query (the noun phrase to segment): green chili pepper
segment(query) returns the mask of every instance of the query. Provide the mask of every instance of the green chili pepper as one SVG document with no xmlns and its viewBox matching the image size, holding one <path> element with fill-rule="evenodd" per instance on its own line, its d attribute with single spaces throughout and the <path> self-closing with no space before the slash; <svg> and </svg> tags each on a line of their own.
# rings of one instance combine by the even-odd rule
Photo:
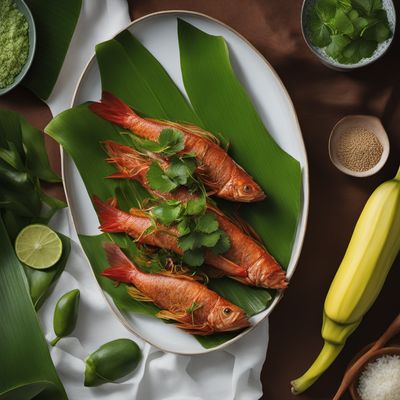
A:
<svg viewBox="0 0 400 400">
<path fill-rule="evenodd" d="M 103 345 L 85 359 L 86 366 L 85 369 L 85 377 L 84 386 L 97 386 L 109 382 L 114 382 L 119 379 L 122 378 L 135 370 L 141 358 L 141 353 L 137 344 L 133 341 L 129 339 L 117 339 Z"/>
<path fill-rule="evenodd" d="M 80 292 L 77 288 L 71 291 L 64 294 L 58 301 L 55 308 L 53 322 L 54 331 L 57 336 L 49 343 L 53 346 L 62 338 L 72 333 L 75 328 L 77 318 L 80 295 Z"/>
</svg>

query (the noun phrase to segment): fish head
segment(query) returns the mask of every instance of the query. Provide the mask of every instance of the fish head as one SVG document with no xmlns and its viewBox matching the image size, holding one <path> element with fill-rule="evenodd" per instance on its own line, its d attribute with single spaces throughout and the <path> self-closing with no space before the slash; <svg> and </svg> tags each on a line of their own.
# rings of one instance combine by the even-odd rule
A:
<svg viewBox="0 0 400 400">
<path fill-rule="evenodd" d="M 261 257 L 247 269 L 247 280 L 253 285 L 267 288 L 282 289 L 286 288 L 288 286 L 288 282 L 286 277 L 286 273 L 272 257 L 267 258 Z"/>
<path fill-rule="evenodd" d="M 218 196 L 226 199 L 244 202 L 249 202 L 260 201 L 265 199 L 266 195 L 262 189 L 242 168 L 238 167 L 237 169 L 237 173 L 232 176 L 229 180 L 218 192 Z"/>
<path fill-rule="evenodd" d="M 228 331 L 232 331 L 244 328 L 249 326 L 250 324 L 246 315 L 244 311 L 239 307 L 229 302 L 222 299 L 219 300 L 209 315 L 208 320 L 209 325 L 217 332 Z"/>
</svg>

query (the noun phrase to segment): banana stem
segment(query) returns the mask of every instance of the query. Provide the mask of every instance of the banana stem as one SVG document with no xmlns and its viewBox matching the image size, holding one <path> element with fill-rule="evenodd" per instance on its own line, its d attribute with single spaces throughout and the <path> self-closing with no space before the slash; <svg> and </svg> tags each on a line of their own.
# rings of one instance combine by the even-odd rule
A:
<svg viewBox="0 0 400 400">
<path fill-rule="evenodd" d="M 304 375 L 291 382 L 293 394 L 299 394 L 303 392 L 311 386 L 328 368 L 333 362 L 342 350 L 345 345 L 339 345 L 326 341 L 319 355 L 310 368 L 306 372 Z"/>
<path fill-rule="evenodd" d="M 400 180 L 400 166 L 397 172 L 395 177 L 393 178 L 396 180 Z"/>
</svg>

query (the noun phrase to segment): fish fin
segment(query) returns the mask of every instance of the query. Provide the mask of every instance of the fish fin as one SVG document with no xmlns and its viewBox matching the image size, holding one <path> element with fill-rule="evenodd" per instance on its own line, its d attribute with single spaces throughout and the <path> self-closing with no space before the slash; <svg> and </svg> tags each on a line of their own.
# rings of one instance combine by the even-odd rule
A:
<svg viewBox="0 0 400 400">
<path fill-rule="evenodd" d="M 208 323 L 203 323 L 205 324 L 198 325 L 187 323 L 180 323 L 175 325 L 177 327 L 184 330 L 188 333 L 195 335 L 199 335 L 204 336 L 214 333 L 214 330 L 210 327 Z"/>
<path fill-rule="evenodd" d="M 207 265 L 202 267 L 203 271 L 209 278 L 218 279 L 223 277 L 226 276 L 226 273 L 214 267 Z"/>
<path fill-rule="evenodd" d="M 173 278 L 186 280 L 191 281 L 196 281 L 202 278 L 196 279 L 194 276 L 188 275 L 184 273 L 176 273 L 169 271 L 162 271 L 157 274 L 169 277 L 173 277 Z"/>
<path fill-rule="evenodd" d="M 177 311 L 175 312 L 167 310 L 162 310 L 156 314 L 156 317 L 161 319 L 172 320 L 185 324 L 187 319 L 189 315 L 187 312 L 183 311 Z"/>
<path fill-rule="evenodd" d="M 106 254 L 107 259 L 110 265 L 110 267 L 104 270 L 101 275 L 109 278 L 115 280 L 122 282 L 129 283 L 131 282 L 132 276 L 137 269 L 134 265 L 116 244 L 112 243 L 106 243 L 104 247 Z"/>
<path fill-rule="evenodd" d="M 100 222 L 100 229 L 104 232 L 125 232 L 124 222 L 125 222 L 127 214 L 124 212 L 116 208 L 117 207 L 117 203 L 116 199 L 112 199 L 105 202 L 101 200 L 96 196 L 94 196 L 93 200 Z"/>
<path fill-rule="evenodd" d="M 205 262 L 218 269 L 223 271 L 225 274 L 230 276 L 247 277 L 247 270 L 243 267 L 224 257 L 220 255 L 216 255 L 209 251 L 206 253 Z"/>
<path fill-rule="evenodd" d="M 209 140 L 218 145 L 220 145 L 219 139 L 211 133 L 197 126 L 191 124 L 181 123 L 177 123 L 169 121 L 146 118 L 146 120 L 159 124 L 171 127 L 171 128 L 179 130 L 185 133 L 189 133 L 205 139 Z"/>
<path fill-rule="evenodd" d="M 144 211 L 140 209 L 136 208 L 132 208 L 129 210 L 129 214 L 136 217 L 144 217 L 149 218 L 149 215 Z"/>
<path fill-rule="evenodd" d="M 101 102 L 94 102 L 89 105 L 90 110 L 99 116 L 108 121 L 123 127 L 129 129 L 131 125 L 131 121 L 132 117 L 136 117 L 136 115 L 130 107 L 121 100 L 115 96 L 108 92 L 103 91 Z"/>
<path fill-rule="evenodd" d="M 134 299 L 138 301 L 147 302 L 153 302 L 153 300 L 138 289 L 135 287 L 129 287 L 127 290 L 129 295 Z"/>
<path fill-rule="evenodd" d="M 114 173 L 106 177 L 108 179 L 117 179 L 130 178 L 130 176 L 128 172 L 126 171 L 120 171 L 122 172 Z"/>
</svg>

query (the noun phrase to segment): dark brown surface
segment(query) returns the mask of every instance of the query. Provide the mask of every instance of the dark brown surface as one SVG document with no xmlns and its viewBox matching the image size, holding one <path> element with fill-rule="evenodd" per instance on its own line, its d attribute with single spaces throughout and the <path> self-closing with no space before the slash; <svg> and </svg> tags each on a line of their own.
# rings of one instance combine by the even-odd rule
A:
<svg viewBox="0 0 400 400">
<path fill-rule="evenodd" d="M 185 9 L 203 12 L 230 25 L 244 36 L 259 49 L 277 71 L 291 96 L 298 114 L 309 158 L 311 195 L 309 221 L 303 250 L 297 270 L 285 297 L 271 316 L 270 343 L 267 358 L 262 375 L 264 398 L 270 400 L 294 399 L 289 390 L 289 382 L 304 372 L 319 351 L 322 344 L 320 334 L 322 307 L 327 290 L 344 253 L 355 223 L 362 208 L 369 195 L 378 184 L 394 175 L 400 160 L 400 92 L 399 61 L 400 39 L 396 39 L 390 51 L 381 61 L 364 69 L 349 73 L 335 72 L 323 66 L 309 51 L 302 39 L 299 22 L 301 1 L 259 0 L 132 0 L 131 14 L 135 18 L 155 11 L 171 9 Z M 338 119 L 353 112 L 380 116 L 388 132 L 391 144 L 391 153 L 389 161 L 383 170 L 374 177 L 362 179 L 347 177 L 333 167 L 329 160 L 327 149 L 328 137 L 331 129 Z M 306 394 L 300 395 L 298 399 L 326 400 L 331 398 L 340 381 L 347 364 L 358 351 L 381 334 L 400 310 L 400 300 L 398 288 L 400 280 L 400 263 L 398 259 L 379 298 L 356 332 L 351 336 L 345 349 L 331 368 Z M 22 112 L 34 126 L 42 129 L 51 117 L 48 108 L 27 91 L 21 88 L 0 98 L 0 107 L 7 107 Z M 49 149 L 53 164 L 58 169 L 58 147 L 51 143 Z"/>
<path fill-rule="evenodd" d="M 243 35 L 263 54 L 277 71 L 293 100 L 301 126 L 309 159 L 311 192 L 309 220 L 302 254 L 295 274 L 286 295 L 270 318 L 270 344 L 262 375 L 264 398 L 270 400 L 294 399 L 289 390 L 289 382 L 303 373 L 313 360 L 322 345 L 320 333 L 323 302 L 331 281 L 344 253 L 356 221 L 366 200 L 378 184 L 394 175 L 400 160 L 400 128 L 399 53 L 400 47 L 398 37 L 387 55 L 375 64 L 352 73 L 342 73 L 331 70 L 322 65 L 308 49 L 303 40 L 300 29 L 300 17 L 301 1 L 263 0 L 132 0 L 131 15 L 135 18 L 156 11 L 171 9 L 186 9 L 205 13 L 226 23 Z M 328 158 L 327 145 L 330 131 L 336 122 L 345 115 L 354 113 L 375 115 L 381 117 L 390 137 L 391 153 L 389 161 L 384 169 L 374 177 L 361 179 L 348 177 L 335 169 Z M 330 399 L 338 386 L 347 364 L 360 349 L 380 335 L 400 310 L 399 284 L 400 280 L 400 263 L 398 259 L 378 300 L 355 333 L 351 336 L 345 349 L 331 368 L 309 391 L 297 398 L 301 399 Z"/>
</svg>

